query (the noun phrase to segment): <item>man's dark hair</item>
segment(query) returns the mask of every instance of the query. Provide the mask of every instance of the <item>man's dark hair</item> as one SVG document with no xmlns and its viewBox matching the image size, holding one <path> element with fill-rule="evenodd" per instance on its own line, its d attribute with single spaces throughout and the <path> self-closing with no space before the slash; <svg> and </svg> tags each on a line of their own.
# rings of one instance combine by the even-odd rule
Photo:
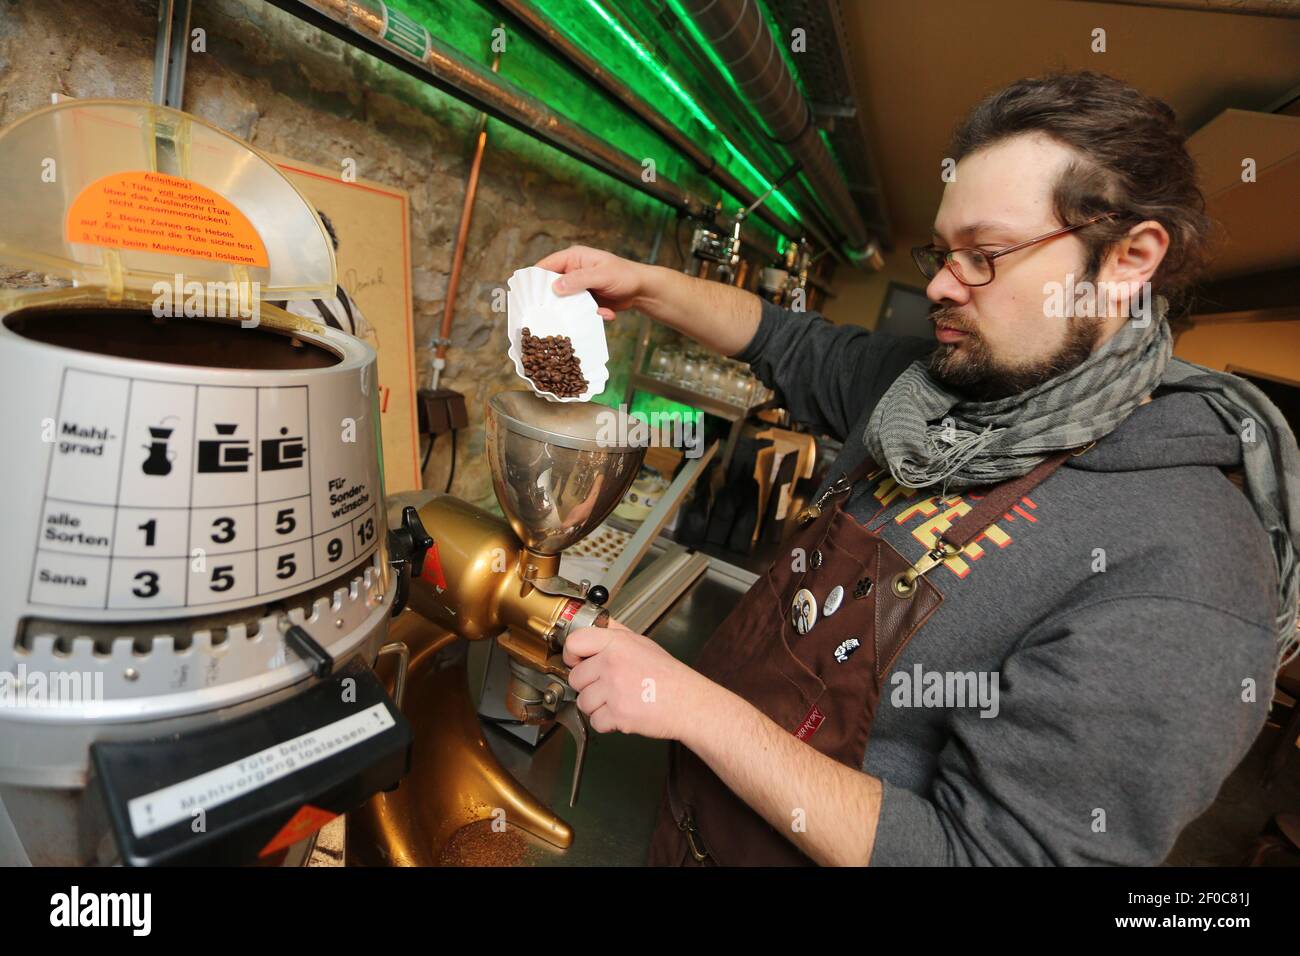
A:
<svg viewBox="0 0 1300 956">
<path fill-rule="evenodd" d="M 1159 221 L 1170 234 L 1170 248 L 1152 280 L 1152 292 L 1169 297 L 1173 306 L 1183 305 L 1188 290 L 1208 260 L 1212 227 L 1198 183 L 1196 166 L 1187 151 L 1172 108 L 1165 103 L 1107 75 L 1089 71 L 1023 79 L 991 95 L 976 106 L 955 133 L 951 150 L 956 160 L 1015 135 L 1040 132 L 1074 149 L 1081 155 L 1062 172 L 1054 191 L 1055 212 L 1062 225 L 1071 225 L 1108 211 L 1120 213 L 1116 221 L 1099 223 L 1077 233 L 1087 249 L 1086 276 L 1093 277 L 1111 246 L 1139 221 Z"/>
</svg>

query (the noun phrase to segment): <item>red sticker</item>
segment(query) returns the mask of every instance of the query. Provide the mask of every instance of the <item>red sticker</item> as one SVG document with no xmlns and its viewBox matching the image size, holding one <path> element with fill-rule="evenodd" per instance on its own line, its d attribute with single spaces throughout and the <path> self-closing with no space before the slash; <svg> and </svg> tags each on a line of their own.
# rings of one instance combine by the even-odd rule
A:
<svg viewBox="0 0 1300 956">
<path fill-rule="evenodd" d="M 570 623 L 579 609 L 583 606 L 583 602 L 579 601 L 575 599 L 571 599 L 566 605 L 561 614 L 562 619 Z"/>
<path fill-rule="evenodd" d="M 259 853 L 259 858 L 263 858 L 303 840 L 335 818 L 337 814 L 315 807 L 309 804 L 304 804 Z"/>
<path fill-rule="evenodd" d="M 816 732 L 825 719 L 825 715 L 814 705 L 794 733 L 797 739 L 802 740 L 807 740 Z"/>
<path fill-rule="evenodd" d="M 446 590 L 447 586 L 440 560 L 436 540 L 426 553 L 421 574 L 421 578 L 434 585 L 440 592 Z"/>
</svg>

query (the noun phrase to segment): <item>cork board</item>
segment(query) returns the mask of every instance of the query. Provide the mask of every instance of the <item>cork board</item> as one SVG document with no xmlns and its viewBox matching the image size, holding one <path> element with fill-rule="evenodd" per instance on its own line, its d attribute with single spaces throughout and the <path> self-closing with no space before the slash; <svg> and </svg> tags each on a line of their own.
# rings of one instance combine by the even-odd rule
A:
<svg viewBox="0 0 1300 956">
<path fill-rule="evenodd" d="M 421 488 L 417 426 L 415 361 L 412 310 L 409 197 L 405 191 L 361 179 L 345 183 L 338 171 L 274 155 L 276 164 L 312 204 L 330 218 L 340 241 L 336 254 L 339 282 L 352 298 L 373 331 L 364 338 L 378 353 L 379 402 L 386 494 Z"/>
</svg>

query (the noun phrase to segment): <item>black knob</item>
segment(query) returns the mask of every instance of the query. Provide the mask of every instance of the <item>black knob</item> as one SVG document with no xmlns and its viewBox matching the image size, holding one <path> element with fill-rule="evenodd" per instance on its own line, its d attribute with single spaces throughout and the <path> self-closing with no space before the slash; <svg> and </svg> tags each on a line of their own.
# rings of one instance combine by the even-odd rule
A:
<svg viewBox="0 0 1300 956">
<path fill-rule="evenodd" d="M 392 615 L 396 617 L 406 605 L 409 595 L 411 579 L 422 574 L 425 555 L 435 542 L 423 526 L 416 508 L 407 505 L 402 512 L 401 525 L 388 531 L 389 559 L 397 575 L 397 590 L 392 607 Z"/>
<path fill-rule="evenodd" d="M 586 595 L 586 599 L 597 606 L 603 606 L 609 599 L 609 593 L 607 589 L 600 585 L 595 585 L 589 589 Z"/>
<path fill-rule="evenodd" d="M 408 529 L 411 533 L 413 546 L 412 561 L 412 568 L 414 576 L 420 576 L 423 572 L 423 565 L 427 552 L 434 546 L 434 540 L 421 523 L 417 509 L 408 505 L 403 511 L 403 527 Z"/>
</svg>

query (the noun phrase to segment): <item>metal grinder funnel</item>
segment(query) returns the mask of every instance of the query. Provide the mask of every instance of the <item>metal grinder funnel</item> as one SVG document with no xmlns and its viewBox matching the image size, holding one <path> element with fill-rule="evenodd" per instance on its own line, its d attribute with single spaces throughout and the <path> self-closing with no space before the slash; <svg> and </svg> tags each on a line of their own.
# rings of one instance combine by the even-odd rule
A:
<svg viewBox="0 0 1300 956">
<path fill-rule="evenodd" d="M 544 556 L 556 555 L 589 533 L 607 517 L 635 479 L 647 449 L 629 442 L 629 435 L 635 435 L 625 411 L 590 402 L 554 403 L 524 391 L 501 392 L 489 401 L 486 416 L 486 446 L 496 496 L 514 533 L 529 551 Z"/>
</svg>

